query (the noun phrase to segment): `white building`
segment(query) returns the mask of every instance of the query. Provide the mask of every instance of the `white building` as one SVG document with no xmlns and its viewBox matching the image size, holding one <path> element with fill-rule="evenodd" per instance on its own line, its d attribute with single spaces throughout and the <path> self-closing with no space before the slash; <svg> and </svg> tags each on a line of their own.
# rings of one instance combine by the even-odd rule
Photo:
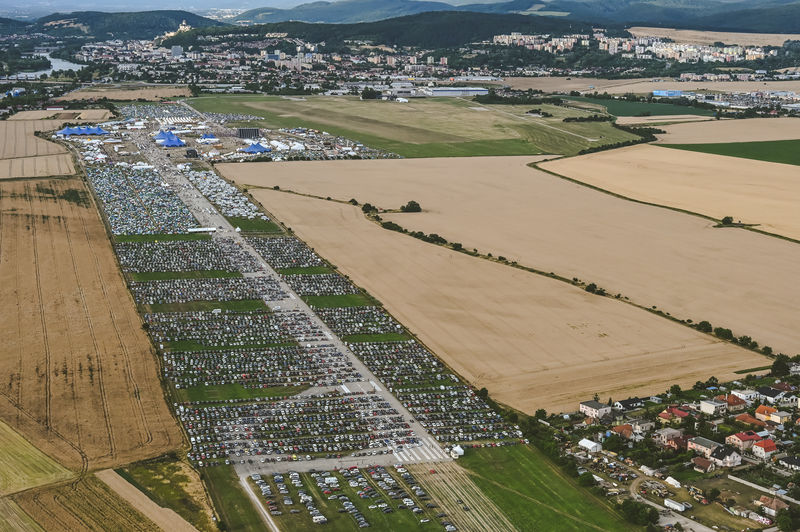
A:
<svg viewBox="0 0 800 532">
<path fill-rule="evenodd" d="M 584 438 L 579 442 L 579 446 L 585 449 L 589 452 L 593 453 L 602 451 L 602 446 L 600 443 L 589 440 Z"/>
<path fill-rule="evenodd" d="M 589 417 L 599 419 L 611 413 L 612 407 L 594 400 L 586 401 L 580 403 L 579 411 Z"/>
</svg>

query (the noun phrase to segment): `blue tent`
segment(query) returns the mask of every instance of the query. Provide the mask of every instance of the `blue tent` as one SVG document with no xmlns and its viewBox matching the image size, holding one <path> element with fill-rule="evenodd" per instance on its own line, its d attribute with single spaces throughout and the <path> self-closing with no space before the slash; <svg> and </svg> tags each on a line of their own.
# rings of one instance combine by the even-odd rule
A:
<svg viewBox="0 0 800 532">
<path fill-rule="evenodd" d="M 64 127 L 64 128 L 56 132 L 56 134 L 61 135 L 68 136 L 74 134 L 75 134 L 75 130 L 72 128 L 68 127 Z"/>
<path fill-rule="evenodd" d="M 266 148 L 259 143 L 255 143 L 242 150 L 242 152 L 247 153 L 254 154 L 268 152 L 272 149 Z"/>
<path fill-rule="evenodd" d="M 173 135 L 171 138 L 165 140 L 161 145 L 165 147 L 178 147 L 185 146 L 185 142 L 180 139 L 176 136 Z"/>
<path fill-rule="evenodd" d="M 201 139 L 216 139 L 217 137 L 215 135 L 211 134 L 203 134 L 201 137 Z"/>
<path fill-rule="evenodd" d="M 155 134 L 153 138 L 156 140 L 166 140 L 170 135 L 166 132 L 162 130 L 159 130 L 159 132 Z"/>
<path fill-rule="evenodd" d="M 87 128 L 89 129 L 89 133 L 87 134 L 100 135 L 105 135 L 110 133 L 98 126 L 97 126 L 93 128 Z"/>
</svg>

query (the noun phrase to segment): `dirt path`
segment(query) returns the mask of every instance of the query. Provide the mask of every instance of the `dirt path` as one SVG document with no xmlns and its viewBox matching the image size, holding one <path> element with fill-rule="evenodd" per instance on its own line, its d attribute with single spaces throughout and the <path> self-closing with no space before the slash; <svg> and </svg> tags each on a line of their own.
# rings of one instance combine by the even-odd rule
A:
<svg viewBox="0 0 800 532">
<path fill-rule="evenodd" d="M 196 528 L 189 523 L 173 510 L 161 507 L 111 469 L 96 472 L 95 476 L 99 479 L 137 510 L 155 523 L 163 530 L 169 532 L 197 532 Z"/>
</svg>

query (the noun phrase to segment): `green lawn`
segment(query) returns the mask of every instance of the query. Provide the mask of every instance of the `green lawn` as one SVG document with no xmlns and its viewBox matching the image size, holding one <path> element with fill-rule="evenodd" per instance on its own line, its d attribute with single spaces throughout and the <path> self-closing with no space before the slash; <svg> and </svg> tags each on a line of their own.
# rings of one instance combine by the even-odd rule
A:
<svg viewBox="0 0 800 532">
<path fill-rule="evenodd" d="M 163 280 L 167 279 L 212 278 L 237 277 L 242 277 L 241 272 L 233 272 L 218 270 L 210 270 L 206 271 L 172 272 L 129 272 L 132 281 L 138 281 Z"/>
<path fill-rule="evenodd" d="M 204 240 L 211 240 L 211 235 L 201 233 L 199 234 L 192 233 L 194 234 L 159 234 L 137 235 L 115 235 L 113 239 L 117 242 L 145 242 L 168 241 Z"/>
<path fill-rule="evenodd" d="M 589 103 L 605 107 L 609 114 L 620 117 L 631 116 L 643 116 L 646 112 L 653 116 L 668 115 L 680 115 L 689 114 L 703 116 L 714 116 L 714 111 L 712 110 L 666 103 L 633 102 L 624 100 L 607 99 L 575 96 L 570 96 L 565 99 L 576 101 Z"/>
<path fill-rule="evenodd" d="M 261 532 L 267 528 L 258 512 L 241 486 L 233 467 L 221 465 L 214 467 L 201 468 L 201 476 L 205 482 L 215 508 L 225 528 L 220 527 L 220 529 L 240 532 Z"/>
<path fill-rule="evenodd" d="M 276 223 L 272 221 L 263 220 L 259 218 L 251 219 L 240 217 L 227 217 L 227 219 L 234 228 L 239 227 L 243 233 L 281 233 L 283 232 L 280 226 Z"/>
<path fill-rule="evenodd" d="M 267 310 L 267 306 L 263 300 L 240 300 L 236 301 L 195 301 L 184 303 L 175 303 L 143 305 L 146 312 L 177 312 L 200 311 L 207 311 L 219 308 L 219 309 L 235 311 L 250 311 Z"/>
<path fill-rule="evenodd" d="M 144 493 L 159 506 L 172 509 L 201 531 L 212 531 L 216 529 L 202 505 L 191 495 L 189 491 L 192 480 L 187 474 L 186 470 L 188 466 L 173 458 L 161 458 L 153 460 L 131 464 L 116 471 L 130 483 Z"/>
<path fill-rule="evenodd" d="M 664 147 L 711 154 L 743 158 L 794 165 L 800 165 L 800 140 L 782 140 L 778 141 L 768 141 L 746 142 L 702 144 L 666 144 L 658 145 Z"/>
<path fill-rule="evenodd" d="M 495 503 L 498 507 L 519 530 L 556 531 L 621 530 L 634 530 L 638 528 L 627 523 L 603 500 L 576 484 L 575 479 L 569 478 L 537 450 L 529 446 L 518 445 L 495 448 L 467 449 L 464 457 L 457 462 L 470 471 L 473 480 L 485 495 Z"/>
<path fill-rule="evenodd" d="M 295 386 L 260 388 L 246 388 L 239 384 L 233 383 L 231 384 L 208 386 L 202 386 L 178 389 L 174 390 L 176 399 L 180 402 L 209 401 L 224 401 L 230 399 L 252 399 L 257 398 L 295 395 L 309 388 L 307 385 Z"/>
<path fill-rule="evenodd" d="M 311 306 L 319 308 L 336 308 L 345 307 L 368 306 L 372 306 L 376 304 L 375 300 L 361 293 L 355 294 L 339 295 L 317 296 L 303 296 L 303 300 Z"/>
<path fill-rule="evenodd" d="M 403 341 L 411 338 L 405 333 L 385 333 L 383 334 L 356 334 L 342 337 L 342 340 L 353 343 L 360 342 L 382 342 Z"/>
<path fill-rule="evenodd" d="M 592 112 L 547 105 L 537 106 L 552 114 L 552 118 L 535 118 L 527 114 L 532 105 L 495 105 L 483 106 L 470 100 L 455 98 L 437 98 L 415 99 L 407 104 L 377 101 L 361 101 L 356 97 L 335 97 L 309 96 L 299 100 L 288 100 L 272 96 L 248 95 L 219 95 L 194 98 L 189 102 L 201 111 L 250 114 L 264 119 L 250 124 L 265 127 L 308 127 L 360 141 L 368 146 L 385 150 L 407 157 L 475 156 L 498 155 L 526 155 L 548 153 L 572 155 L 585 148 L 634 139 L 634 136 L 614 128 L 608 123 L 563 123 L 562 118 L 569 116 L 587 116 Z"/>
<path fill-rule="evenodd" d="M 331 268 L 325 266 L 318 266 L 314 267 L 306 267 L 288 268 L 278 269 L 277 273 L 284 275 L 313 274 L 325 274 L 334 272 Z"/>
</svg>

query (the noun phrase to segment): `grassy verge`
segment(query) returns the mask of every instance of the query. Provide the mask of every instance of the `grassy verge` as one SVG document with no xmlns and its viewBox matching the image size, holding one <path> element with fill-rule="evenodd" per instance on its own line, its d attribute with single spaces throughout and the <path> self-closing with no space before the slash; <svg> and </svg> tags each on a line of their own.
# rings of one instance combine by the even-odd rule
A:
<svg viewBox="0 0 800 532">
<path fill-rule="evenodd" d="M 202 233 L 197 234 L 158 234 L 136 235 L 115 235 L 114 238 L 115 242 L 145 242 L 168 241 L 180 241 L 203 240 L 210 240 L 212 236 Z"/>
<path fill-rule="evenodd" d="M 740 370 L 735 371 L 734 373 L 737 374 L 747 374 L 762 371 L 771 370 L 772 366 L 770 365 L 766 365 L 768 366 L 763 366 L 759 367 L 751 368 Z"/>
<path fill-rule="evenodd" d="M 342 337 L 342 341 L 354 343 L 361 342 L 388 342 L 409 340 L 410 336 L 406 333 L 385 333 L 381 334 L 356 334 Z"/>
<path fill-rule="evenodd" d="M 210 270 L 208 271 L 170 272 L 129 272 L 128 274 L 132 281 L 138 281 L 138 282 L 155 280 L 176 279 L 216 278 L 235 277 L 242 277 L 241 272 L 232 272 L 220 270 Z"/>
<path fill-rule="evenodd" d="M 175 303 L 161 304 L 143 305 L 145 312 L 177 312 L 200 311 L 207 311 L 217 309 L 236 311 L 251 311 L 266 310 L 267 307 L 263 300 L 240 300 L 236 301 L 195 301 L 184 303 Z"/>
<path fill-rule="evenodd" d="M 260 219 L 251 219 L 240 217 L 226 217 L 232 226 L 240 228 L 243 233 L 282 233 L 283 231 L 281 227 L 274 222 Z"/>
<path fill-rule="evenodd" d="M 180 402 L 209 401 L 224 401 L 230 399 L 247 399 L 264 398 L 295 395 L 309 388 L 309 385 L 295 386 L 287 386 L 263 388 L 246 388 L 240 384 L 233 383 L 221 385 L 192 387 L 174 390 L 174 396 Z"/>
<path fill-rule="evenodd" d="M 313 274 L 325 274 L 334 272 L 331 268 L 325 266 L 318 266 L 314 267 L 306 267 L 288 268 L 278 269 L 277 273 L 284 275 Z"/>
<path fill-rule="evenodd" d="M 664 147 L 696 152 L 764 161 L 794 165 L 800 165 L 800 140 L 781 140 L 777 141 L 738 142 L 728 143 L 696 144 L 660 144 Z"/>
<path fill-rule="evenodd" d="M 239 480 L 233 468 L 229 466 L 215 466 L 201 469 L 201 476 L 206 484 L 208 490 L 221 521 L 218 525 L 221 530 L 232 530 L 244 532 L 260 532 L 265 530 L 265 525 L 260 516 L 248 497 L 239 484 Z"/>
<path fill-rule="evenodd" d="M 345 307 L 368 306 L 376 305 L 376 301 L 368 296 L 358 293 L 356 294 L 317 296 L 304 296 L 303 300 L 311 306 L 319 308 L 334 308 Z"/>
<path fill-rule="evenodd" d="M 473 480 L 485 495 L 495 503 L 498 507 L 519 530 L 585 531 L 590 530 L 633 530 L 638 528 L 624 521 L 606 502 L 578 485 L 574 479 L 567 477 L 533 447 L 517 445 L 495 448 L 468 449 L 459 464 L 468 470 Z"/>
<path fill-rule="evenodd" d="M 193 497 L 190 492 L 192 480 L 185 470 L 188 466 L 173 458 L 164 457 L 159 459 L 132 464 L 115 471 L 160 506 L 172 509 L 193 525 L 200 530 L 211 531 L 216 529 L 208 515 L 204 506 Z"/>
</svg>

